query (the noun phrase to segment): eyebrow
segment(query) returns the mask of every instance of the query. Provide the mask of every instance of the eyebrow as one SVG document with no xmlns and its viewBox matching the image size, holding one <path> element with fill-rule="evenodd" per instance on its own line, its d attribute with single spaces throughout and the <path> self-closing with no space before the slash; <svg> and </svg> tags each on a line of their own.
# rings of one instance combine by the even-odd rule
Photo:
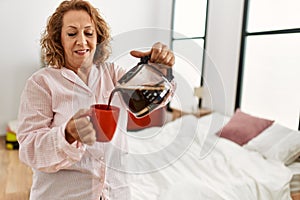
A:
<svg viewBox="0 0 300 200">
<path fill-rule="evenodd" d="M 89 26 L 85 26 L 84 29 L 94 28 L 93 27 L 92 25 L 87 25 Z M 77 29 L 77 27 L 72 25 L 68 25 L 70 26 L 67 26 L 67 28 L 72 28 Z"/>
</svg>

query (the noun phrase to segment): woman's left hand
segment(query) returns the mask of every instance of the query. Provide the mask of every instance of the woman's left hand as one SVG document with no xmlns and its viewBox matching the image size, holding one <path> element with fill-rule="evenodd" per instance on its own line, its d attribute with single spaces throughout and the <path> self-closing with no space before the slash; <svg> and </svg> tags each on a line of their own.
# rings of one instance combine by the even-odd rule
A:
<svg viewBox="0 0 300 200">
<path fill-rule="evenodd" d="M 152 46 L 151 50 L 147 52 L 143 52 L 134 50 L 130 52 L 131 55 L 135 57 L 139 58 L 150 55 L 150 61 L 151 63 L 155 63 L 165 65 L 169 67 L 171 67 L 174 65 L 175 61 L 175 57 L 173 53 L 166 45 L 159 42 L 157 42 Z"/>
</svg>

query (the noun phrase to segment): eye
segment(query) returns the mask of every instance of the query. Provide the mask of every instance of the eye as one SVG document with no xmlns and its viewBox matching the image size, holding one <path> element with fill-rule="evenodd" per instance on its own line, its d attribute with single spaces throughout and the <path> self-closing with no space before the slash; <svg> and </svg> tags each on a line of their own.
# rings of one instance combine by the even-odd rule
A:
<svg viewBox="0 0 300 200">
<path fill-rule="evenodd" d="M 71 37 L 75 36 L 77 34 L 75 33 L 67 33 L 68 36 Z"/>
<path fill-rule="evenodd" d="M 86 32 L 85 35 L 89 37 L 93 36 L 93 32 Z"/>
</svg>

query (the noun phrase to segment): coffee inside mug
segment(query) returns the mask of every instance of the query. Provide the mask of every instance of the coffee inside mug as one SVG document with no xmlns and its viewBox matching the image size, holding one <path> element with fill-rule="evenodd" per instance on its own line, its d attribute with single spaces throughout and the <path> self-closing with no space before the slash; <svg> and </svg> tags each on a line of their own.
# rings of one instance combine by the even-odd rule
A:
<svg viewBox="0 0 300 200">
<path fill-rule="evenodd" d="M 117 126 L 119 115 L 120 110 L 118 107 L 110 105 L 109 110 L 106 104 L 96 104 L 91 106 L 91 113 L 90 115 L 91 121 L 96 132 L 96 141 L 101 142 L 107 142 L 111 141 L 114 135 Z"/>
</svg>

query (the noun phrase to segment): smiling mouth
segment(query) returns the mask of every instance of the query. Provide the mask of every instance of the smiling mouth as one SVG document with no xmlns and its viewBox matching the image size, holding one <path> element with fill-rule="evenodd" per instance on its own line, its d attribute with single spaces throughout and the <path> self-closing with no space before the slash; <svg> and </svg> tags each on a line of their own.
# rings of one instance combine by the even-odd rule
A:
<svg viewBox="0 0 300 200">
<path fill-rule="evenodd" d="M 76 50 L 75 53 L 79 55 L 83 55 L 89 52 L 89 49 L 84 49 L 86 50 Z"/>
</svg>

